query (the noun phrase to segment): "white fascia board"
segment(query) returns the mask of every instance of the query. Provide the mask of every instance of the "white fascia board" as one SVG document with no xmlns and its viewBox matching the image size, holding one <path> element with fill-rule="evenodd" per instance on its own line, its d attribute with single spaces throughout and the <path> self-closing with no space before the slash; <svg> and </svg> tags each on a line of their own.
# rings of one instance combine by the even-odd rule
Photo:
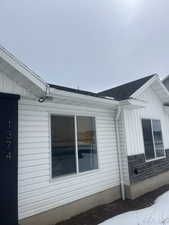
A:
<svg viewBox="0 0 169 225">
<path fill-rule="evenodd" d="M 146 88 L 147 89 L 158 77 L 159 80 L 159 78 L 158 74 L 154 74 L 154 76 L 148 81 L 140 88 L 135 92 L 131 95 L 131 98 L 136 99 L 140 96 L 140 94 L 144 92 Z"/>
<path fill-rule="evenodd" d="M 157 74 L 155 75 L 153 76 L 155 77 L 153 77 L 139 89 L 134 93 L 131 97 L 135 99 L 139 98 L 140 94 L 144 92 L 147 88 L 151 86 L 154 91 L 161 97 L 162 97 L 163 102 L 167 102 L 166 101 L 167 98 L 169 101 L 169 92 L 165 86 L 162 82 Z M 158 92 L 155 88 L 153 89 L 153 82 L 154 84 L 156 83 L 158 84 L 160 88 L 161 94 L 163 93 L 163 98 L 160 94 L 160 92 Z"/>
<path fill-rule="evenodd" d="M 1 45 L 0 48 L 0 57 L 9 64 L 16 70 L 20 73 L 26 78 L 38 87 L 43 91 L 47 91 L 46 90 L 47 83 L 43 80 L 36 74 L 32 71 L 25 65 L 22 63 L 14 56 L 4 48 Z"/>
<path fill-rule="evenodd" d="M 145 108 L 147 104 L 147 102 L 141 100 L 135 99 L 128 99 L 126 100 L 120 101 L 120 106 L 125 109 L 132 110 L 136 109 Z"/>
<path fill-rule="evenodd" d="M 97 97 L 86 95 L 81 94 L 77 93 L 71 93 L 66 91 L 54 89 L 55 88 L 50 88 L 50 97 L 56 98 L 59 99 L 66 99 L 67 101 L 70 100 L 70 102 L 74 101 L 74 102 L 78 101 L 77 102 L 81 101 L 83 102 L 87 102 L 100 105 L 110 108 L 112 108 L 120 104 L 119 103 L 119 102 L 115 100 L 113 100 Z"/>
</svg>

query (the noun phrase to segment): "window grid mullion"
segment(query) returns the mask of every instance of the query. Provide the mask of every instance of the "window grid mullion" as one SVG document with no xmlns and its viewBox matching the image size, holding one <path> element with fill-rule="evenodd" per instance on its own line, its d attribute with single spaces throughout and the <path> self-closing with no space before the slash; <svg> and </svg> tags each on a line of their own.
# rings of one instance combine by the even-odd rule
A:
<svg viewBox="0 0 169 225">
<path fill-rule="evenodd" d="M 75 114 L 74 118 L 75 130 L 75 149 L 76 155 L 75 153 L 76 157 L 76 172 L 78 175 L 79 171 L 79 167 L 78 152 L 78 144 L 77 129 L 77 117 Z"/>
<path fill-rule="evenodd" d="M 155 142 L 153 128 L 153 120 L 151 120 L 151 126 L 152 134 L 153 142 L 154 150 L 155 158 L 157 158 L 156 151 Z"/>
<path fill-rule="evenodd" d="M 162 125 L 160 120 L 161 132 L 162 140 L 163 150 L 164 156 L 166 156 L 166 152 L 164 148 L 164 139 L 163 138 Z"/>
</svg>

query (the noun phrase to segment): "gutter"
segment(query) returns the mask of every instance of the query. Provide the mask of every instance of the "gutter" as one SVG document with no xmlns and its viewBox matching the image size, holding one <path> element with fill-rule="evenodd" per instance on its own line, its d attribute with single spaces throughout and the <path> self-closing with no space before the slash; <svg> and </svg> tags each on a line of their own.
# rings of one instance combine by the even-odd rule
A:
<svg viewBox="0 0 169 225">
<path fill-rule="evenodd" d="M 120 186 L 121 190 L 122 200 L 125 200 L 126 198 L 125 192 L 124 179 L 123 171 L 122 160 L 120 145 L 120 137 L 118 123 L 119 123 L 120 115 L 122 111 L 121 107 L 119 106 L 118 105 L 117 113 L 115 119 L 115 128 L 116 132 L 117 146 L 118 160 L 119 168 L 120 182 Z"/>
<path fill-rule="evenodd" d="M 94 96 L 86 95 L 79 93 L 73 93 L 66 91 L 62 90 L 58 90 L 50 87 L 50 95 L 51 97 L 63 100 L 67 99 L 67 100 L 82 101 L 88 101 L 93 104 L 102 104 L 103 106 L 111 108 L 119 104 L 119 102 L 113 99 L 110 99 L 99 97 Z"/>
</svg>

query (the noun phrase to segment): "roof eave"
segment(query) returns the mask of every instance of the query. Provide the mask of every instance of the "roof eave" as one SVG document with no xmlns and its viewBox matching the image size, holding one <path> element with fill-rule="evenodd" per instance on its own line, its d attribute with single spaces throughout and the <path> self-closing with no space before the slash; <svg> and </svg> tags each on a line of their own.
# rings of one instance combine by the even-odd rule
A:
<svg viewBox="0 0 169 225">
<path fill-rule="evenodd" d="M 142 86 L 130 96 L 130 98 L 137 99 L 140 95 L 140 94 L 144 92 L 144 90 L 150 86 L 158 77 L 158 74 L 153 74 L 155 75 Z"/>
<path fill-rule="evenodd" d="M 59 100 L 63 103 L 65 102 L 69 102 L 74 103 L 79 105 L 80 104 L 88 104 L 92 106 L 97 106 L 109 108 L 112 108 L 120 104 L 119 103 L 119 102 L 115 100 L 102 98 L 101 97 L 97 97 L 86 95 L 68 92 L 67 91 L 59 90 L 52 88 L 50 88 L 50 96 L 54 98 L 53 100 Z"/>
<path fill-rule="evenodd" d="M 25 88 L 31 89 L 31 91 L 35 96 L 39 96 L 46 91 L 47 83 L 36 74 L 32 71 L 25 65 L 22 63 L 14 56 L 1 46 L 0 47 L 0 57 L 1 71 L 3 71 L 8 77 L 16 82 Z"/>
<path fill-rule="evenodd" d="M 132 98 L 120 101 L 120 105 L 123 109 L 132 110 L 143 108 L 145 108 L 147 104 L 147 102 L 137 99 L 130 99 Z"/>
<path fill-rule="evenodd" d="M 156 94 L 157 92 L 157 94 L 161 100 L 163 104 L 169 102 L 169 92 L 165 86 L 162 82 L 157 74 L 153 77 L 147 82 L 130 97 L 133 98 L 137 98 L 135 99 L 139 98 L 140 95 L 149 87 L 151 87 Z"/>
</svg>

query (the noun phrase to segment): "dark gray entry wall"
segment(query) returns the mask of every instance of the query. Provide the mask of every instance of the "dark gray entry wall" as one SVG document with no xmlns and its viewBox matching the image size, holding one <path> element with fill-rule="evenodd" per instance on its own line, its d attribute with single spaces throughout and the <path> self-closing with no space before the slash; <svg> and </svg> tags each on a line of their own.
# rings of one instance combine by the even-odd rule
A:
<svg viewBox="0 0 169 225">
<path fill-rule="evenodd" d="M 148 162 L 146 162 L 144 154 L 140 154 L 136 155 L 128 156 L 129 174 L 131 184 L 133 184 L 158 175 L 167 171 L 169 171 L 169 149 L 166 149 L 166 158 L 159 159 Z"/>
<path fill-rule="evenodd" d="M 18 225 L 18 101 L 19 97 L 18 95 L 4 94 L 0 93 L 0 176 L 1 180 L 0 189 L 0 224 L 5 225 Z"/>
</svg>

